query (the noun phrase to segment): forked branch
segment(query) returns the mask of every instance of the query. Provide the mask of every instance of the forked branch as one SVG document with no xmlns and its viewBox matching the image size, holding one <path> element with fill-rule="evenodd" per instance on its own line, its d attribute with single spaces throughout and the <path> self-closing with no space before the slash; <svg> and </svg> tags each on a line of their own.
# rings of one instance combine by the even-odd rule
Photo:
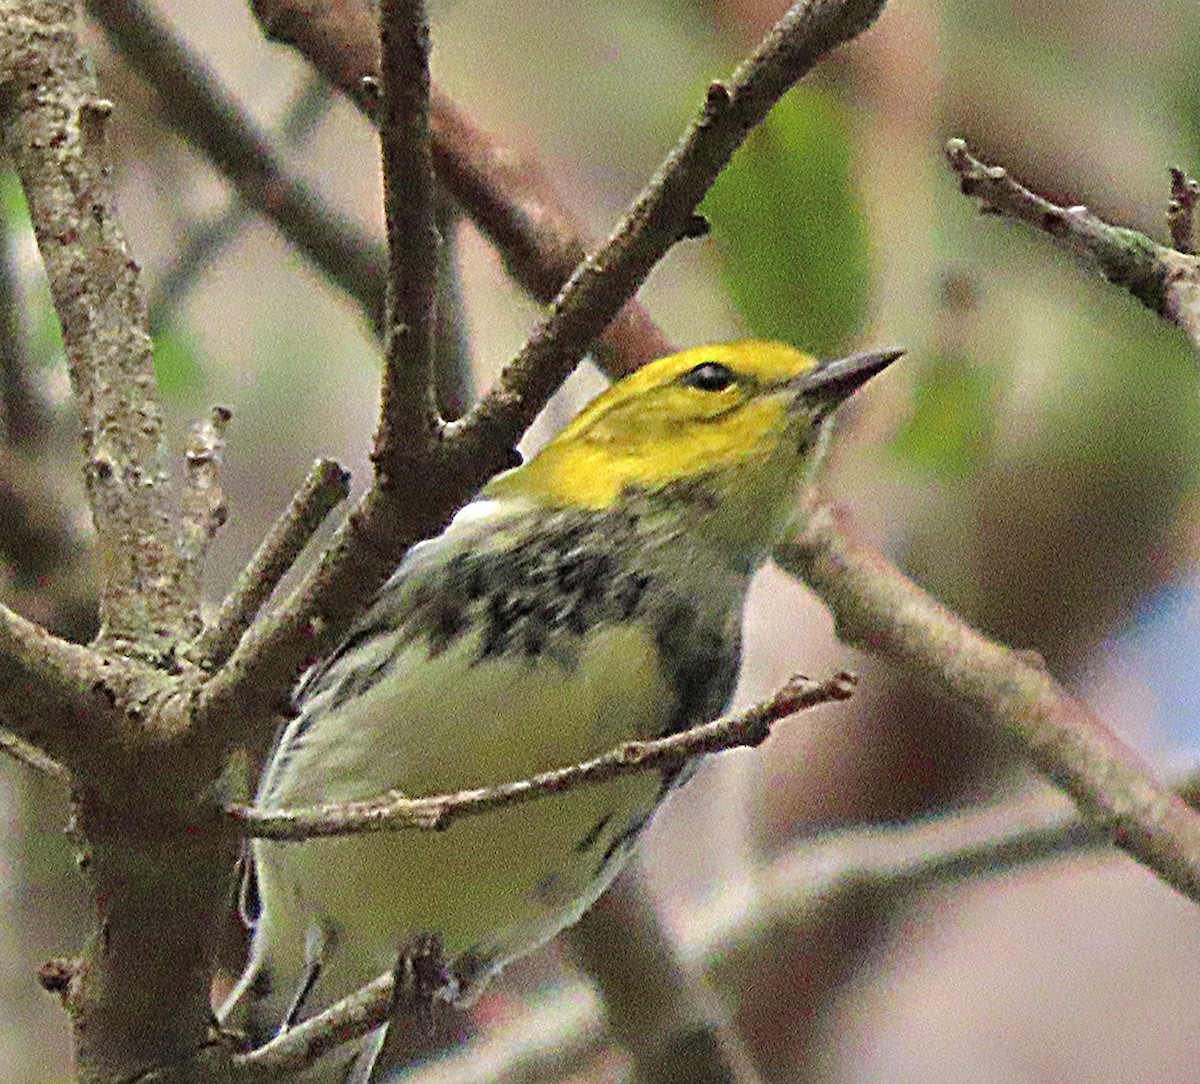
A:
<svg viewBox="0 0 1200 1084">
<path fill-rule="evenodd" d="M 1186 249 L 1168 248 L 1135 230 L 1109 225 L 1084 206 L 1062 207 L 1047 200 L 1016 182 L 1003 167 L 987 165 L 971 156 L 963 139 L 950 139 L 946 144 L 946 156 L 964 194 L 979 201 L 983 210 L 1023 222 L 1045 233 L 1085 265 L 1099 271 L 1107 280 L 1124 289 L 1162 319 L 1180 327 L 1188 336 L 1194 349 L 1200 352 L 1200 259 L 1190 254 L 1191 205 L 1196 198 L 1183 177 L 1173 185 L 1173 200 L 1179 210 L 1169 213 L 1173 237 L 1177 244 L 1187 241 Z"/>
</svg>

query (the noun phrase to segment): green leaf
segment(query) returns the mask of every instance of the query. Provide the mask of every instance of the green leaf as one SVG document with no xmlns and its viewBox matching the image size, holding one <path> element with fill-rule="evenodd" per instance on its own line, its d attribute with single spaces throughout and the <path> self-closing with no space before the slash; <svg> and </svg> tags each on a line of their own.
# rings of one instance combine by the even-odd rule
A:
<svg viewBox="0 0 1200 1084">
<path fill-rule="evenodd" d="M 789 93 L 775 108 L 766 123 L 751 133 L 700 208 L 712 222 L 712 236 L 723 260 L 725 281 L 748 326 L 756 336 L 787 341 L 825 357 L 844 353 L 861 327 L 865 315 L 868 271 L 867 231 L 850 178 L 851 151 L 848 110 L 837 98 L 820 89 L 800 87 Z"/>
<path fill-rule="evenodd" d="M 991 449 L 994 433 L 994 379 L 988 370 L 958 353 L 930 358 L 917 381 L 913 411 L 891 444 L 894 453 L 908 465 L 947 482 L 969 476 L 981 466 Z"/>
<path fill-rule="evenodd" d="M 172 398 L 185 404 L 198 397 L 205 387 L 204 370 L 197 341 L 182 325 L 177 325 L 156 337 L 154 345 L 154 362 L 160 390 L 165 397 Z"/>
</svg>

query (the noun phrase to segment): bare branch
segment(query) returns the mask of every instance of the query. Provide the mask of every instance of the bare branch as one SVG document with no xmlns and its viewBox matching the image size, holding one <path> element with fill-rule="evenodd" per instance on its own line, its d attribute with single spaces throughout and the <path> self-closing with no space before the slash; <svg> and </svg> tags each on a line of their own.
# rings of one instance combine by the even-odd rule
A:
<svg viewBox="0 0 1200 1084">
<path fill-rule="evenodd" d="M 595 243 L 586 228 L 558 197 L 541 164 L 484 132 L 436 86 L 432 89 L 431 118 L 433 165 L 438 178 L 501 253 L 511 274 L 532 297 L 547 305 Z M 251 0 L 251 6 L 269 38 L 295 47 L 332 84 L 354 101 L 368 118 L 378 124 L 380 67 L 377 22 L 373 6 L 366 0 L 314 3 L 295 0 Z M 630 301 L 602 336 L 612 351 L 601 358 L 612 376 L 625 375 L 651 359 L 670 353 L 673 347 L 638 301 Z"/>
<path fill-rule="evenodd" d="M 155 89 L 166 121 L 207 157 L 231 183 L 245 202 L 266 218 L 331 281 L 356 300 L 373 325 L 379 323 L 383 310 L 383 270 L 386 258 L 382 248 L 348 220 L 328 207 L 315 193 L 288 170 L 268 138 L 159 17 L 142 0 L 87 0 L 87 8 L 131 67 Z"/>
<path fill-rule="evenodd" d="M 681 962 L 666 925 L 634 869 L 629 869 L 573 924 L 561 932 L 570 959 L 587 975 L 599 993 L 609 1039 L 629 1053 L 633 1079 L 665 1082 L 685 1079 L 691 1084 L 764 1084 L 745 1048 L 727 1019 L 727 1013 L 702 974 L 703 967 L 688 967 Z"/>
<path fill-rule="evenodd" d="M 688 759 L 731 748 L 757 746 L 769 736 L 772 725 L 790 714 L 828 702 L 848 699 L 857 680 L 846 672 L 826 681 L 817 683 L 801 676 L 793 679 L 772 697 L 747 710 L 659 739 L 627 742 L 605 754 L 579 764 L 544 772 L 525 780 L 423 798 L 410 798 L 395 792 L 374 800 L 287 810 L 264 811 L 245 806 L 231 806 L 228 811 L 246 836 L 286 841 L 350 834 L 411 829 L 444 830 L 459 818 L 554 795 L 577 786 L 594 784 L 636 772 L 678 770 Z"/>
<path fill-rule="evenodd" d="M 805 579 L 833 611 L 839 638 L 895 662 L 930 688 L 973 709 L 986 724 L 999 728 L 1019 742 L 1038 768 L 1072 797 L 1085 819 L 1187 897 L 1200 902 L 1200 817 L 1154 777 L 1149 768 L 1084 705 L 1074 699 L 1026 655 L 991 642 L 936 602 L 872 548 L 847 540 L 831 508 L 817 507 L 800 533 L 775 551 L 781 566 Z"/>
<path fill-rule="evenodd" d="M 282 515 L 275 522 L 208 627 L 203 631 L 190 653 L 199 664 L 210 668 L 224 662 L 266 602 L 329 514 L 349 494 L 350 474 L 334 461 L 322 459 L 315 462 L 304 483 Z"/>
<path fill-rule="evenodd" d="M 1176 167 L 1171 167 L 1169 173 L 1171 184 L 1171 193 L 1167 208 L 1167 220 L 1174 248 L 1179 252 L 1186 255 L 1194 255 L 1193 238 L 1193 229 L 1195 208 L 1200 192 L 1200 183 Z"/>
<path fill-rule="evenodd" d="M 21 177 L 63 331 L 71 376 L 81 418 L 88 490 L 98 534 L 103 567 L 101 595 L 102 635 L 114 641 L 139 640 L 152 651 L 162 649 L 188 620 L 196 603 L 179 591 L 174 504 L 147 325 L 147 313 L 136 266 L 114 212 L 112 185 L 104 158 L 104 132 L 111 105 L 99 97 L 93 74 L 74 37 L 75 7 L 66 0 L 20 0 L 9 5 L 0 43 L 4 149 Z"/>
<path fill-rule="evenodd" d="M 208 418 L 193 425 L 185 453 L 187 470 L 183 495 L 182 520 L 179 547 L 184 574 L 193 597 L 200 597 L 204 562 L 211 542 L 226 520 L 227 508 L 220 482 L 220 471 L 226 444 L 225 434 L 233 413 L 226 407 L 215 406 L 211 410 Z"/>
<path fill-rule="evenodd" d="M 1097 269 L 1108 281 L 1123 288 L 1154 313 L 1184 330 L 1196 350 L 1200 351 L 1200 259 L 1161 245 L 1137 231 L 1107 224 L 1083 206 L 1064 208 L 1044 199 L 1013 180 L 1002 167 L 986 165 L 971 156 L 963 139 L 950 139 L 946 145 L 946 155 L 965 195 L 979 200 L 984 211 L 1022 221 L 1046 233 L 1086 266 Z"/>
<path fill-rule="evenodd" d="M 749 132 L 763 121 L 776 101 L 827 53 L 864 31 L 879 16 L 886 0 L 802 0 L 789 10 L 727 82 L 711 83 L 703 110 L 603 247 L 577 268 L 556 299 L 552 314 L 503 372 L 497 386 L 454 430 L 469 441 L 484 436 L 485 443 L 510 448 L 595 338 L 637 290 L 656 263 L 692 228 L 695 209 Z"/>
<path fill-rule="evenodd" d="M 429 30 L 422 0 L 382 0 L 380 11 L 383 64 L 383 122 L 381 128 L 389 258 L 384 377 L 380 424 L 372 457 L 383 484 L 406 465 L 405 457 L 416 452 L 419 463 L 434 437 L 437 416 L 434 401 L 433 374 L 438 248 L 429 127 Z"/>
</svg>

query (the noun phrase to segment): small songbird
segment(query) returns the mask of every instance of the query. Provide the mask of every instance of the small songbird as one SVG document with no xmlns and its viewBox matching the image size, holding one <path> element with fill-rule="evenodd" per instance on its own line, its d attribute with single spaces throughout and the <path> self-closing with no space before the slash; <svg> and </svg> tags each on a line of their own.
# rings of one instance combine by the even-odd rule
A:
<svg viewBox="0 0 1200 1084">
<path fill-rule="evenodd" d="M 267 810 L 373 798 L 392 790 L 419 796 L 514 780 L 594 756 L 627 739 L 662 736 L 711 719 L 726 707 L 737 679 L 742 608 L 751 577 L 789 528 L 823 446 L 822 427 L 839 403 L 900 355 L 898 351 L 863 354 L 825 363 L 779 342 L 745 341 L 694 348 L 656 361 L 604 391 L 531 461 L 494 478 L 439 536 L 412 549 L 338 648 L 307 674 L 296 692 L 297 715 L 286 727 L 262 778 L 256 807 Z M 504 963 L 531 951 L 574 922 L 610 883 L 674 780 L 644 773 L 468 818 L 443 833 L 403 831 L 284 843 L 255 841 L 253 853 L 260 905 L 249 964 L 235 995 L 250 1002 L 251 1017 L 275 1029 L 315 1013 L 391 968 L 407 937 L 416 932 L 440 934 L 449 972 L 448 998 L 467 1004 Z"/>
</svg>

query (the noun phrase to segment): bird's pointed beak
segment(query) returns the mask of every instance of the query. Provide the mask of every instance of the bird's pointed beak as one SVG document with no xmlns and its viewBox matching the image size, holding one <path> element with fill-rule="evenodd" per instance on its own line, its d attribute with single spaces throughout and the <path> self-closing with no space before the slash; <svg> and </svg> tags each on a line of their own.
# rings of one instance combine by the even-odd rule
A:
<svg viewBox="0 0 1200 1084">
<path fill-rule="evenodd" d="M 902 356 L 904 350 L 887 350 L 876 352 L 861 353 L 822 363 L 816 368 L 793 382 L 797 392 L 797 401 L 816 402 L 829 412 L 874 376 Z"/>
</svg>

